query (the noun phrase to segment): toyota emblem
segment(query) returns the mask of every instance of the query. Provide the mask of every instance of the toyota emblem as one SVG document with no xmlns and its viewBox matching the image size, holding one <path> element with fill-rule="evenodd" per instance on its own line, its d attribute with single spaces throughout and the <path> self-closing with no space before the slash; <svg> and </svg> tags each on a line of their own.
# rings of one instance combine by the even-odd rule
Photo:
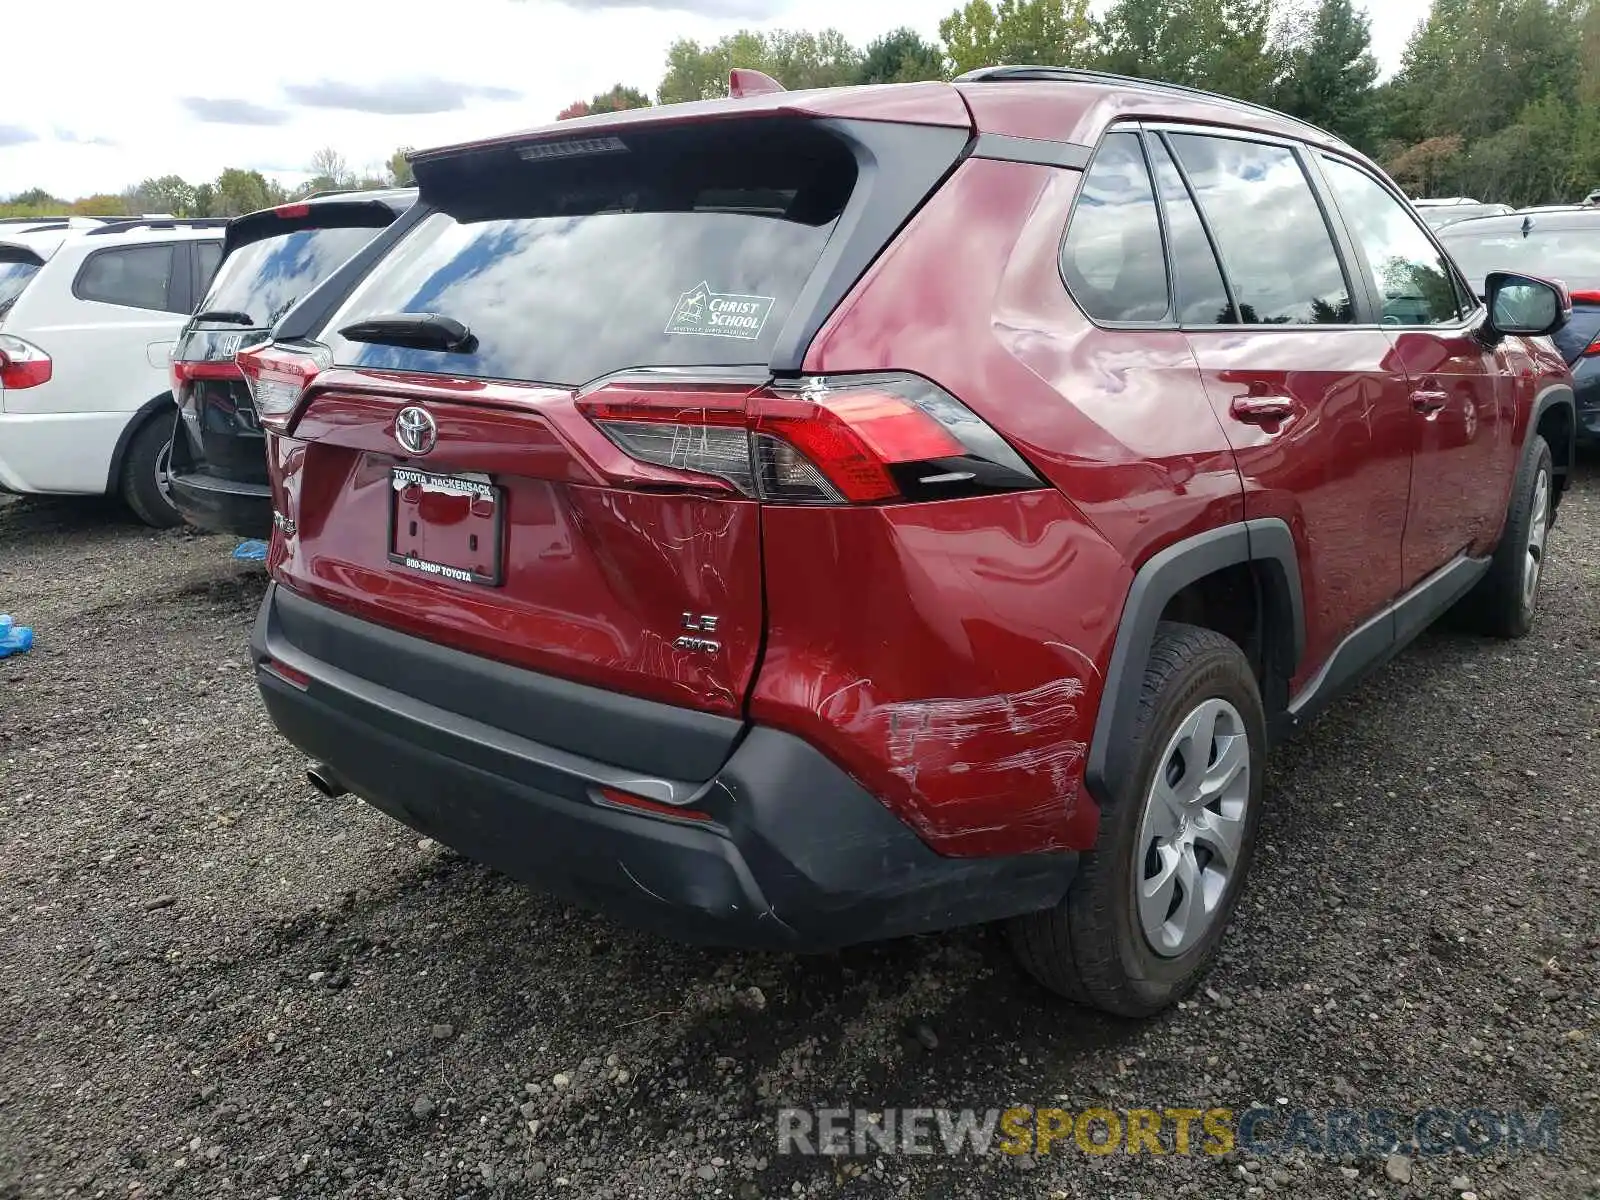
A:
<svg viewBox="0 0 1600 1200">
<path fill-rule="evenodd" d="M 437 425 L 431 414 L 424 408 L 413 406 L 401 410 L 395 420 L 395 436 L 402 449 L 413 455 L 425 455 L 433 449 L 437 440 Z"/>
</svg>

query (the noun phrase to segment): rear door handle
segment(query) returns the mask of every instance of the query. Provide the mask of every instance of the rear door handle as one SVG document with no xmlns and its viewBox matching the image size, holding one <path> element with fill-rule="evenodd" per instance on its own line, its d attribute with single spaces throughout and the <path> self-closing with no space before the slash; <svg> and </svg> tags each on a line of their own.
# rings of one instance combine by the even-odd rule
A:
<svg viewBox="0 0 1600 1200">
<path fill-rule="evenodd" d="M 1411 394 L 1412 403 L 1417 412 L 1427 415 L 1434 414 L 1446 407 L 1450 398 L 1449 393 L 1441 390 L 1419 389 Z"/>
<path fill-rule="evenodd" d="M 1296 403 L 1289 397 L 1277 395 L 1246 395 L 1233 397 L 1230 408 L 1232 417 L 1241 422 L 1253 424 L 1267 424 L 1284 420 L 1293 415 Z"/>
</svg>

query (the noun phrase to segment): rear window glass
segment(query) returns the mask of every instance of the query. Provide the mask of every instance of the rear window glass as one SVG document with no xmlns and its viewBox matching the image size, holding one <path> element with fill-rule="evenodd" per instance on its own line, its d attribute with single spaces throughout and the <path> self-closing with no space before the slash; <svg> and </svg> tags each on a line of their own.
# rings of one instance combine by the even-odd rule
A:
<svg viewBox="0 0 1600 1200">
<path fill-rule="evenodd" d="M 242 312 L 249 315 L 257 326 L 271 326 L 304 295 L 327 278 L 382 231 L 374 227 L 300 229 L 282 236 L 263 238 L 240 247 L 223 262 L 199 310 Z"/>
<path fill-rule="evenodd" d="M 845 145 L 821 130 L 775 120 L 746 125 L 628 133 L 583 143 L 595 148 L 569 157 L 551 157 L 537 146 L 481 152 L 423 168 L 421 202 L 436 208 L 394 249 L 332 318 L 322 336 L 341 364 L 576 386 L 629 367 L 765 364 L 851 194 L 857 174 Z M 465 323 L 477 341 L 471 354 L 353 342 L 335 332 L 357 320 L 393 313 L 434 313 Z"/>
<path fill-rule="evenodd" d="M 1494 271 L 1510 271 L 1558 279 L 1577 291 L 1600 288 L 1600 218 L 1585 228 L 1550 228 L 1534 216 L 1531 231 L 1524 237 L 1519 224 L 1495 222 L 1498 228 L 1491 232 L 1469 227 L 1447 227 L 1439 232 L 1440 239 L 1461 268 L 1472 286 L 1482 292 L 1487 276 Z"/>
<path fill-rule="evenodd" d="M 41 264 L 36 261 L 19 261 L 0 258 L 0 314 L 6 312 L 21 294 L 29 281 L 39 269 Z"/>
</svg>

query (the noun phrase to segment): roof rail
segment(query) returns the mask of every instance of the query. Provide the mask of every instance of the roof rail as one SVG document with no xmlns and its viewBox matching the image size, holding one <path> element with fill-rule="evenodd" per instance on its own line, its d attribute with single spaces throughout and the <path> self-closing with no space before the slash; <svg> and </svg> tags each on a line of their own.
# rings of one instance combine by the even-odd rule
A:
<svg viewBox="0 0 1600 1200">
<path fill-rule="evenodd" d="M 194 218 L 133 218 L 109 221 L 100 227 L 86 231 L 85 237 L 119 233 L 139 228 L 162 229 L 224 227 L 232 219 L 225 217 L 198 217 Z"/>
<path fill-rule="evenodd" d="M 56 215 L 32 217 L 8 217 L 0 218 L 0 225 L 29 224 L 58 224 L 64 228 L 69 218 L 66 214 Z"/>
<path fill-rule="evenodd" d="M 20 234 L 49 234 L 59 229 L 71 229 L 67 221 L 30 221 L 27 229 L 15 230 Z M 21 224 L 21 222 L 2 221 L 0 224 Z"/>
<path fill-rule="evenodd" d="M 1048 81 L 1112 84 L 1191 96 L 1211 100 L 1219 100 L 1232 105 L 1259 112 L 1313 131 L 1344 145 L 1344 140 L 1318 126 L 1265 105 L 1186 85 L 1089 69 L 1033 65 L 980 67 L 956 77 L 952 82 Z"/>
</svg>

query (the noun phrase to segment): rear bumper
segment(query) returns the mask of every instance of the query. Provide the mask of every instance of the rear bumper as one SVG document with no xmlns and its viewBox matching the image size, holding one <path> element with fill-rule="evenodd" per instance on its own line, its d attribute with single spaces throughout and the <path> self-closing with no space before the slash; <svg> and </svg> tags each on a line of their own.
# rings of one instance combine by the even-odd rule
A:
<svg viewBox="0 0 1600 1200">
<path fill-rule="evenodd" d="M 505 668 L 325 610 L 275 585 L 268 590 L 252 641 L 261 693 L 275 725 L 299 749 L 325 763 L 349 789 L 391 816 L 476 860 L 618 920 L 681 940 L 738 947 L 813 950 L 979 923 L 1050 907 L 1064 895 L 1077 864 L 1072 853 L 977 860 L 940 857 L 833 763 L 805 742 L 772 729 L 749 728 L 708 782 L 679 781 L 573 753 L 431 704 L 482 675 L 496 690 L 505 687 Z M 619 715 L 614 696 L 595 692 L 594 719 L 614 718 L 618 756 L 654 742 L 668 747 L 677 721 L 688 743 L 706 742 L 705 717 L 666 705 L 630 701 Z M 400 671 L 412 660 L 428 699 L 405 694 L 318 658 L 301 643 L 326 644 L 326 637 L 358 639 Z M 710 817 L 708 821 L 646 815 L 605 806 L 597 797 L 601 785 L 679 802 Z M 562 684 L 563 706 L 552 727 L 582 716 L 588 688 Z M 519 672 L 528 678 L 527 706 L 551 702 L 549 680 Z M 310 678 L 303 689 L 263 664 L 269 657 Z"/>
<path fill-rule="evenodd" d="M 272 507 L 270 485 L 234 481 L 203 471 L 170 474 L 171 501 L 189 523 L 203 529 L 265 540 L 272 535 Z"/>
<path fill-rule="evenodd" d="M 134 414 L 115 411 L 111 413 L 0 413 L 0 489 L 23 494 L 104 494 L 118 443 Z"/>
</svg>

